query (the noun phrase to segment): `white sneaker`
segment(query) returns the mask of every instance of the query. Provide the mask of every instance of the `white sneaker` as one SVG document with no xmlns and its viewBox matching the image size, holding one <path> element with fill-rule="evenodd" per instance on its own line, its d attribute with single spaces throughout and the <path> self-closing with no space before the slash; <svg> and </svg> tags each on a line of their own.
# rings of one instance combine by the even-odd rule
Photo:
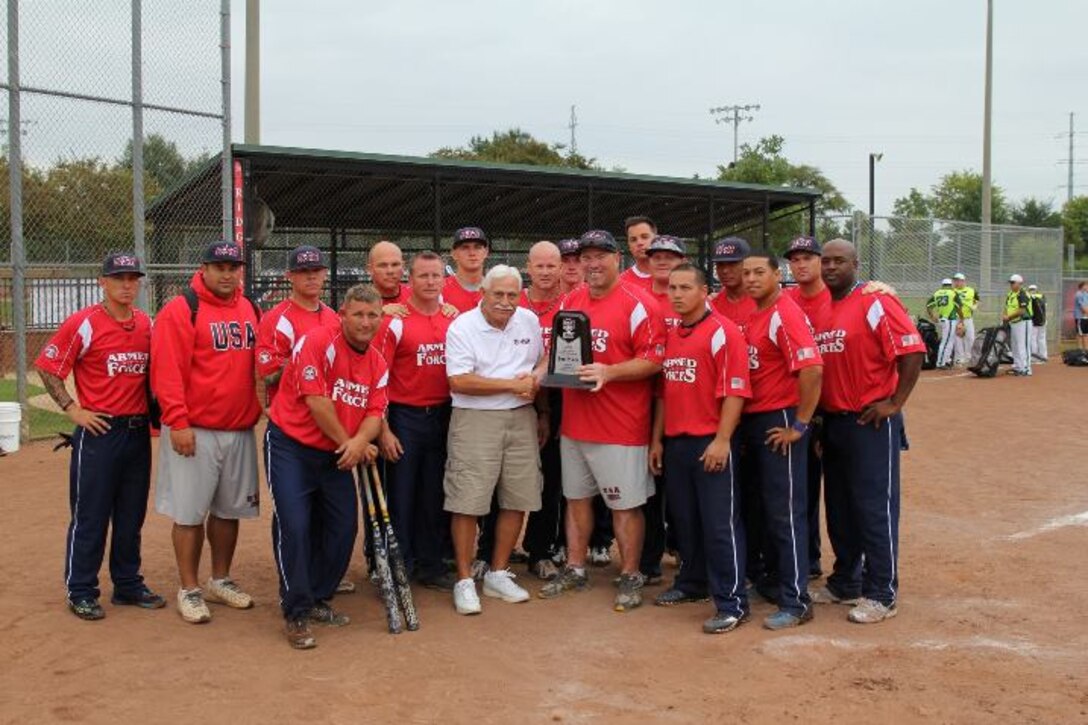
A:
<svg viewBox="0 0 1088 725">
<path fill-rule="evenodd" d="M 224 604 L 237 609 L 247 609 L 253 607 L 253 601 L 251 596 L 240 589 L 232 579 L 228 577 L 221 579 L 210 578 L 206 583 L 204 596 L 205 600 L 210 602 Z"/>
<path fill-rule="evenodd" d="M 544 581 L 550 581 L 556 578 L 560 572 L 551 559 L 543 559 L 536 562 L 532 569 L 537 578 Z"/>
<path fill-rule="evenodd" d="M 562 566 L 566 561 L 566 549 L 564 546 L 560 546 L 553 555 L 552 558 L 553 563 L 558 566 Z"/>
<path fill-rule="evenodd" d="M 589 554 L 589 563 L 595 566 L 606 566 L 611 564 L 612 560 L 609 549 L 606 547 L 595 547 L 590 549 Z"/>
<path fill-rule="evenodd" d="M 453 594 L 455 609 L 459 614 L 468 615 L 479 614 L 481 611 L 480 601 L 476 591 L 474 579 L 469 578 L 458 580 L 454 587 Z"/>
<path fill-rule="evenodd" d="M 211 620 L 211 613 L 204 600 L 202 591 L 198 588 L 191 590 L 179 589 L 177 597 L 177 604 L 179 613 L 185 621 L 192 623 L 203 623 Z"/>
<path fill-rule="evenodd" d="M 512 581 L 517 577 L 508 569 L 497 571 L 490 571 L 484 575 L 483 592 L 485 596 L 498 598 L 510 603 L 518 603 L 528 601 L 530 597 L 528 592 Z"/>
<path fill-rule="evenodd" d="M 887 605 L 874 600 L 863 598 L 848 614 L 848 620 L 855 623 L 868 624 L 872 624 L 881 622 L 894 617 L 897 613 L 897 608 L 895 604 Z"/>
</svg>

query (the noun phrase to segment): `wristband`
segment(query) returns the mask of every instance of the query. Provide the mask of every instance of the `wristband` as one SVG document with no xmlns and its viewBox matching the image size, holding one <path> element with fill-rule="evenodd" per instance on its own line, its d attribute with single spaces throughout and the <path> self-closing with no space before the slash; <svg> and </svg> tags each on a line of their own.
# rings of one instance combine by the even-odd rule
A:
<svg viewBox="0 0 1088 725">
<path fill-rule="evenodd" d="M 70 400 L 60 407 L 62 412 L 66 412 L 75 402 L 74 400 Z"/>
<path fill-rule="evenodd" d="M 803 434 L 807 432 L 809 428 L 809 423 L 803 422 L 799 420 L 795 420 L 791 426 L 792 429 L 803 435 Z"/>
</svg>

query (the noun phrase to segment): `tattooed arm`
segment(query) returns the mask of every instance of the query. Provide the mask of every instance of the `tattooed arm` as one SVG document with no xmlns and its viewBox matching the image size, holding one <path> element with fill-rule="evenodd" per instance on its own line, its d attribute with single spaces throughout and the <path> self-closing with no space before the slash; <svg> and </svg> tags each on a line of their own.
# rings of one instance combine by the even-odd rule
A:
<svg viewBox="0 0 1088 725">
<path fill-rule="evenodd" d="M 38 371 L 44 387 L 52 399 L 62 410 L 73 423 L 86 429 L 94 435 L 99 435 L 109 430 L 108 418 L 99 413 L 83 409 L 70 395 L 63 380 L 47 372 Z"/>
</svg>

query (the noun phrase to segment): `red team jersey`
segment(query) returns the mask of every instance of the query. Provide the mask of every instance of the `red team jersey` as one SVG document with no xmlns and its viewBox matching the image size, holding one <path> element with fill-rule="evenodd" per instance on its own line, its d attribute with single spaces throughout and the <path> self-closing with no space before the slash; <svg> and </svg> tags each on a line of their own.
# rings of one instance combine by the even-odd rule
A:
<svg viewBox="0 0 1088 725">
<path fill-rule="evenodd" d="M 748 343 L 750 375 L 752 396 L 745 408 L 746 413 L 764 412 L 795 406 L 800 402 L 799 388 L 795 375 L 804 368 L 823 364 L 807 319 L 799 307 L 791 300 L 780 294 L 774 303 L 764 310 L 756 310 L 749 319 L 745 332 Z"/>
<path fill-rule="evenodd" d="M 860 412 L 866 405 L 892 396 L 898 384 L 897 358 L 912 353 L 924 353 L 926 349 L 921 337 L 905 309 L 897 298 L 880 293 L 863 294 L 859 283 L 844 299 L 832 302 L 826 326 L 816 332 L 816 340 L 825 362 L 820 407 L 830 412 Z"/>
<path fill-rule="evenodd" d="M 743 335 L 734 322 L 712 312 L 692 328 L 677 326 L 668 329 L 661 385 L 665 409 L 665 436 L 704 436 L 716 434 L 720 418 L 722 397 L 730 396 L 751 398 L 747 344 Z"/>
<path fill-rule="evenodd" d="M 820 292 L 810 297 L 803 296 L 800 287 L 795 286 L 784 289 L 783 294 L 793 300 L 803 311 L 814 329 L 819 330 L 826 324 L 827 318 L 830 313 L 831 301 L 830 289 L 824 286 Z"/>
<path fill-rule="evenodd" d="M 527 290 L 523 290 L 521 296 L 519 305 L 535 313 L 540 321 L 541 335 L 545 350 L 549 349 L 555 315 L 560 309 L 565 297 L 560 295 L 553 299 L 542 301 L 532 301 L 529 297 Z"/>
<path fill-rule="evenodd" d="M 101 303 L 81 310 L 67 318 L 41 351 L 34 364 L 40 370 L 63 380 L 74 370 L 76 392 L 80 407 L 89 410 L 115 416 L 144 415 L 148 413 L 146 379 L 151 340 L 151 321 L 147 314 L 134 308 L 132 320 L 121 322 L 112 318 Z"/>
<path fill-rule="evenodd" d="M 446 333 L 453 320 L 445 316 L 440 309 L 430 316 L 418 311 L 409 304 L 409 314 L 402 318 L 386 316 L 373 342 L 390 366 L 388 396 L 389 402 L 420 407 L 432 406 L 450 402 L 450 389 L 446 373 L 445 344 Z"/>
<path fill-rule="evenodd" d="M 199 270 L 190 282 L 199 300 L 195 325 L 191 319 L 191 310 L 186 300 L 180 295 L 168 302 L 158 314 L 152 334 L 151 383 L 162 409 L 162 423 L 176 430 L 197 427 L 218 430 L 240 430 L 252 428 L 260 417 L 261 408 L 256 395 L 254 350 L 258 324 L 257 313 L 239 289 L 229 300 L 221 300 L 206 288 Z"/>
<path fill-rule="evenodd" d="M 263 316 L 258 327 L 256 354 L 256 366 L 258 377 L 265 378 L 283 369 L 290 358 L 295 344 L 312 329 L 319 326 L 337 330 L 340 325 L 339 315 L 324 303 L 320 303 L 316 311 L 307 310 L 287 298 Z M 266 399 L 270 406 L 279 387 L 279 382 L 266 386 Z"/>
<path fill-rule="evenodd" d="M 295 351 L 283 375 L 281 389 L 269 411 L 269 417 L 290 438 L 301 444 L 322 450 L 335 451 L 337 444 L 323 433 L 316 424 L 305 399 L 308 395 L 328 397 L 333 403 L 337 417 L 349 436 L 355 436 L 366 417 L 383 417 L 387 402 L 387 365 L 385 359 L 372 343 L 364 353 L 359 353 L 347 344 L 341 331 L 319 328 L 306 335 Z"/>
<path fill-rule="evenodd" d="M 652 286 L 653 280 L 650 274 L 643 274 L 636 266 L 632 266 L 620 274 L 620 283 L 632 286 L 644 290 L 648 292 L 652 291 Z"/>
<path fill-rule="evenodd" d="M 660 364 L 664 354 L 664 326 L 656 302 L 644 291 L 618 283 L 604 298 L 592 299 L 588 286 L 571 291 L 560 307 L 565 310 L 580 310 L 590 319 L 594 363 L 614 364 L 637 358 Z M 591 442 L 637 446 L 648 445 L 651 427 L 648 417 L 651 410 L 653 379 L 609 383 L 596 393 L 583 390 L 564 389 L 561 434 L 572 439 Z"/>
<path fill-rule="evenodd" d="M 712 308 L 721 315 L 731 320 L 744 331 L 750 317 L 756 311 L 757 306 L 754 300 L 746 295 L 735 302 L 729 300 L 723 289 L 711 302 Z"/>
<path fill-rule="evenodd" d="M 654 293 L 651 288 L 650 293 L 656 302 L 661 313 L 666 329 L 670 329 L 681 324 L 681 318 L 675 311 L 670 300 L 667 292 L 659 293 Z"/>
<path fill-rule="evenodd" d="M 475 308 L 479 303 L 483 295 L 482 287 L 474 291 L 464 288 L 455 274 L 446 278 L 440 300 L 457 308 L 459 312 L 464 312 Z"/>
</svg>

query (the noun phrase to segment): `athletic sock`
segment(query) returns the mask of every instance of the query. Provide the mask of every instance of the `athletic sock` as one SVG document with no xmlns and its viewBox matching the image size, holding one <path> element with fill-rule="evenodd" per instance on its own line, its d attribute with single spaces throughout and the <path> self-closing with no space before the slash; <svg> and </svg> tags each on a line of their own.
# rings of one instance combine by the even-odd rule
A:
<svg viewBox="0 0 1088 725">
<path fill-rule="evenodd" d="M 581 576 L 585 576 L 586 570 L 584 566 L 582 567 L 571 567 L 571 569 L 576 575 Z"/>
</svg>

